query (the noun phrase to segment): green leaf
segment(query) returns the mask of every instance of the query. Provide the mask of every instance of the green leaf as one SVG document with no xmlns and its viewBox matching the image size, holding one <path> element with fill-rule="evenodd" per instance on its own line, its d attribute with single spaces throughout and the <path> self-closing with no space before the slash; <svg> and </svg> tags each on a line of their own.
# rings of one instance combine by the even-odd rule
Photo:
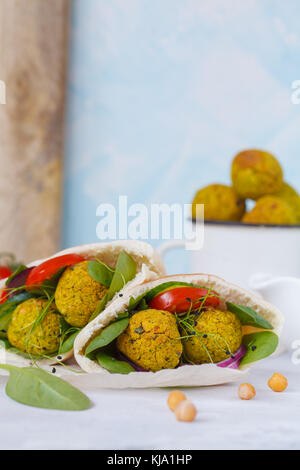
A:
<svg viewBox="0 0 300 470">
<path fill-rule="evenodd" d="M 116 319 L 116 321 L 126 318 L 130 317 L 129 316 L 129 312 L 127 311 L 119 313 Z"/>
<path fill-rule="evenodd" d="M 63 354 L 68 352 L 73 349 L 74 343 L 75 340 L 80 331 L 79 329 L 78 331 L 76 331 L 72 334 L 66 338 L 67 339 L 63 341 L 62 345 L 59 350 L 59 354 Z"/>
<path fill-rule="evenodd" d="M 129 323 L 129 318 L 125 318 L 114 322 L 109 325 L 102 330 L 99 335 L 98 335 L 90 342 L 85 351 L 85 355 L 87 355 L 98 349 L 108 345 L 118 337 L 127 327 Z"/>
<path fill-rule="evenodd" d="M 135 370 L 130 364 L 125 361 L 121 361 L 116 359 L 116 358 L 109 354 L 109 352 L 104 350 L 101 350 L 97 352 L 96 356 L 97 360 L 101 366 L 107 370 L 112 373 L 127 374 L 131 372 L 135 372 Z"/>
<path fill-rule="evenodd" d="M 13 311 L 18 305 L 26 300 L 27 300 L 36 296 L 35 295 L 31 293 L 27 292 L 22 292 L 20 293 L 15 295 L 9 298 L 2 304 L 0 304 L 0 318 L 4 316 L 8 313 Z"/>
<path fill-rule="evenodd" d="M 97 306 L 95 310 L 92 314 L 90 318 L 89 317 L 89 322 L 90 322 L 100 314 L 104 309 L 106 305 L 109 300 L 109 296 L 108 292 L 107 292 L 100 301 Z"/>
<path fill-rule="evenodd" d="M 0 364 L 0 368 L 7 370 L 10 374 L 6 387 L 6 392 L 8 396 L 17 402 L 31 406 L 42 408 L 64 410 L 72 410 L 76 411 L 88 409 L 91 403 L 88 397 L 79 390 L 60 378 L 53 375 L 39 368 L 30 367 L 20 368 L 15 366 L 4 364 Z"/>
<path fill-rule="evenodd" d="M 230 302 L 226 302 L 228 310 L 235 314 L 239 319 L 243 325 L 252 326 L 265 329 L 273 329 L 273 326 L 264 318 L 260 315 L 253 309 L 251 307 L 240 305 L 234 304 Z"/>
<path fill-rule="evenodd" d="M 104 310 L 107 303 L 109 301 L 113 298 L 115 294 L 121 290 L 126 284 L 136 276 L 136 264 L 134 260 L 125 252 L 121 252 L 118 257 L 116 268 L 112 278 L 110 286 L 108 291 L 99 303 L 88 321 L 90 322 L 100 314 Z"/>
<path fill-rule="evenodd" d="M 125 252 L 121 252 L 118 257 L 115 272 L 113 276 L 109 290 L 109 295 L 110 299 L 119 291 L 131 280 L 136 276 L 136 264 L 132 257 Z"/>
<path fill-rule="evenodd" d="M 11 346 L 7 338 L 1 338 L 0 341 L 0 347 L 6 350 L 10 349 L 11 347 Z"/>
<path fill-rule="evenodd" d="M 88 272 L 91 277 L 98 282 L 102 284 L 108 288 L 110 287 L 114 273 L 115 272 L 103 263 L 98 260 L 88 261 Z"/>
<path fill-rule="evenodd" d="M 276 349 L 278 345 L 278 337 L 275 333 L 268 331 L 263 332 L 258 332 L 243 336 L 243 344 L 246 346 L 247 350 L 240 364 L 241 366 L 252 363 L 265 358 L 272 354 Z"/>
<path fill-rule="evenodd" d="M 7 333 L 8 326 L 11 320 L 13 313 L 14 312 L 10 312 L 0 318 L 0 337 L 6 337 Z"/>
</svg>

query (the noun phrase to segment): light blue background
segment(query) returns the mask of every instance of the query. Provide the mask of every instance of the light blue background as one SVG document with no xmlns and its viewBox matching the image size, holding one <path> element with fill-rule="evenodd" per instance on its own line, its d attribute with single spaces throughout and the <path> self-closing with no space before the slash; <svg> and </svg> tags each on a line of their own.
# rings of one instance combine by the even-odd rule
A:
<svg viewBox="0 0 300 470">
<path fill-rule="evenodd" d="M 213 182 L 229 183 L 230 160 L 239 150 L 249 147 L 265 148 L 275 153 L 283 165 L 286 180 L 300 189 L 300 107 L 291 103 L 291 83 L 300 78 L 300 0 L 136 0 L 73 0 L 68 97 L 66 160 L 65 165 L 63 247 L 96 241 L 96 208 L 102 202 L 117 204 L 119 194 L 128 196 L 130 203 L 172 202 L 189 203 L 198 187 Z M 182 271 L 179 258 L 170 262 L 171 271 Z"/>
</svg>

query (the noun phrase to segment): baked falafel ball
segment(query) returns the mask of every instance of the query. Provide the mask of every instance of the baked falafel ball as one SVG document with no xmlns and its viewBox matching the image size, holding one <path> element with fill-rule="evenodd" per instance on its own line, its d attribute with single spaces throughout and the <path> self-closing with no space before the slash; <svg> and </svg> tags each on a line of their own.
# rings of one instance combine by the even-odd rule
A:
<svg viewBox="0 0 300 470">
<path fill-rule="evenodd" d="M 279 191 L 283 182 L 283 174 L 281 166 L 275 157 L 269 152 L 258 150 L 246 150 L 237 154 L 233 160 L 232 164 L 231 175 L 233 185 L 237 193 L 243 198 L 257 199 L 263 196 L 273 194 Z"/>
<path fill-rule="evenodd" d="M 239 221 L 245 212 L 245 201 L 239 197 L 234 188 L 220 184 L 212 184 L 200 189 L 196 194 L 192 203 L 192 216 L 195 220 L 197 218 L 196 209 L 196 204 L 204 204 L 204 217 L 206 220 L 227 221 Z"/>
<path fill-rule="evenodd" d="M 242 328 L 239 319 L 232 313 L 228 311 L 224 311 L 213 308 L 210 308 L 205 311 L 202 311 L 199 315 L 195 315 L 192 325 L 194 331 L 185 328 L 182 332 L 182 336 L 187 335 L 191 337 L 183 341 L 184 352 L 188 360 L 196 364 L 213 363 L 221 362 L 237 351 L 241 344 L 242 340 Z"/>
<path fill-rule="evenodd" d="M 300 223 L 300 197 L 296 190 L 288 184 L 284 182 L 279 192 L 275 193 L 274 196 L 278 197 L 287 203 L 292 209 L 296 217 L 297 221 L 297 223 Z"/>
<path fill-rule="evenodd" d="M 20 350 L 35 356 L 40 356 L 52 354 L 58 350 L 60 341 L 59 337 L 60 333 L 60 323 L 59 314 L 55 309 L 54 302 L 49 308 L 43 320 L 32 330 L 35 321 L 47 304 L 47 300 L 31 298 L 18 305 L 14 311 L 7 332 L 8 339 L 11 345 Z"/>
<path fill-rule="evenodd" d="M 253 224 L 276 225 L 292 225 L 297 224 L 297 219 L 295 214 L 290 206 L 283 200 L 278 197 L 274 196 L 266 196 L 257 200 L 255 207 L 252 210 L 245 214 L 241 221 L 244 223 Z"/>
<path fill-rule="evenodd" d="M 64 316 L 66 321 L 71 325 L 77 327 L 84 327 L 88 322 L 91 315 L 94 311 L 99 302 L 104 296 L 108 289 L 103 285 L 92 278 L 88 272 L 88 261 L 84 261 L 75 265 L 67 267 L 60 278 L 55 293 L 55 301 L 58 311 Z"/>
<path fill-rule="evenodd" d="M 126 356 L 136 364 L 148 371 L 158 371 L 162 369 L 173 369 L 178 365 L 183 349 L 178 328 L 176 322 L 176 317 L 169 312 L 161 310 L 151 309 L 147 309 L 134 314 L 130 319 L 128 327 L 117 339 L 117 348 Z"/>
</svg>

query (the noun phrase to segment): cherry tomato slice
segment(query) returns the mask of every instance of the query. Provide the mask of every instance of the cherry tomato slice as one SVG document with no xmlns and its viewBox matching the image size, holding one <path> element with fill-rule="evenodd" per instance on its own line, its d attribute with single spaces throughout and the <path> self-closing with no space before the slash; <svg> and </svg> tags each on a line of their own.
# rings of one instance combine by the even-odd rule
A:
<svg viewBox="0 0 300 470">
<path fill-rule="evenodd" d="M 208 294 L 208 289 L 204 288 L 190 287 L 177 287 L 163 292 L 154 297 L 149 304 L 150 308 L 172 312 L 181 313 L 188 311 L 192 303 L 193 311 L 202 305 L 203 299 Z M 210 291 L 209 295 L 203 304 L 203 306 L 219 306 L 220 300 L 214 291 Z"/>
<path fill-rule="evenodd" d="M 50 279 L 62 268 L 73 265 L 85 260 L 82 256 L 75 254 L 67 254 L 61 256 L 50 259 L 37 266 L 30 272 L 26 281 L 26 286 L 37 286 L 42 284 L 44 280 Z"/>
<path fill-rule="evenodd" d="M 0 266 L 0 279 L 4 279 L 9 277 L 12 273 L 11 269 L 7 268 L 9 267 L 4 266 Z"/>
</svg>

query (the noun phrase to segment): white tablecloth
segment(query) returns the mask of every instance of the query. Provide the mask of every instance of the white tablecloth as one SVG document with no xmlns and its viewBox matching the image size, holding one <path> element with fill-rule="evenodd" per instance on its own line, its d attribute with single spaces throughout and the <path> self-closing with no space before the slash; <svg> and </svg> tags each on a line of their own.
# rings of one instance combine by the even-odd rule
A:
<svg viewBox="0 0 300 470">
<path fill-rule="evenodd" d="M 300 366 L 293 365 L 290 354 L 266 360 L 254 367 L 247 380 L 256 387 L 257 397 L 249 402 L 240 400 L 237 396 L 238 383 L 214 387 L 187 389 L 186 394 L 196 404 L 198 411 L 197 419 L 192 423 L 179 423 L 166 406 L 166 401 L 169 391 L 165 389 L 131 390 L 84 390 L 92 401 L 92 406 L 89 410 L 80 412 L 65 412 L 53 410 L 44 410 L 25 406 L 14 402 L 5 395 L 4 387 L 7 379 L 0 376 L 1 449 L 199 449 L 300 449 Z M 276 371 L 285 374 L 289 381 L 289 388 L 283 393 L 274 393 L 267 386 L 267 379 Z"/>
</svg>

